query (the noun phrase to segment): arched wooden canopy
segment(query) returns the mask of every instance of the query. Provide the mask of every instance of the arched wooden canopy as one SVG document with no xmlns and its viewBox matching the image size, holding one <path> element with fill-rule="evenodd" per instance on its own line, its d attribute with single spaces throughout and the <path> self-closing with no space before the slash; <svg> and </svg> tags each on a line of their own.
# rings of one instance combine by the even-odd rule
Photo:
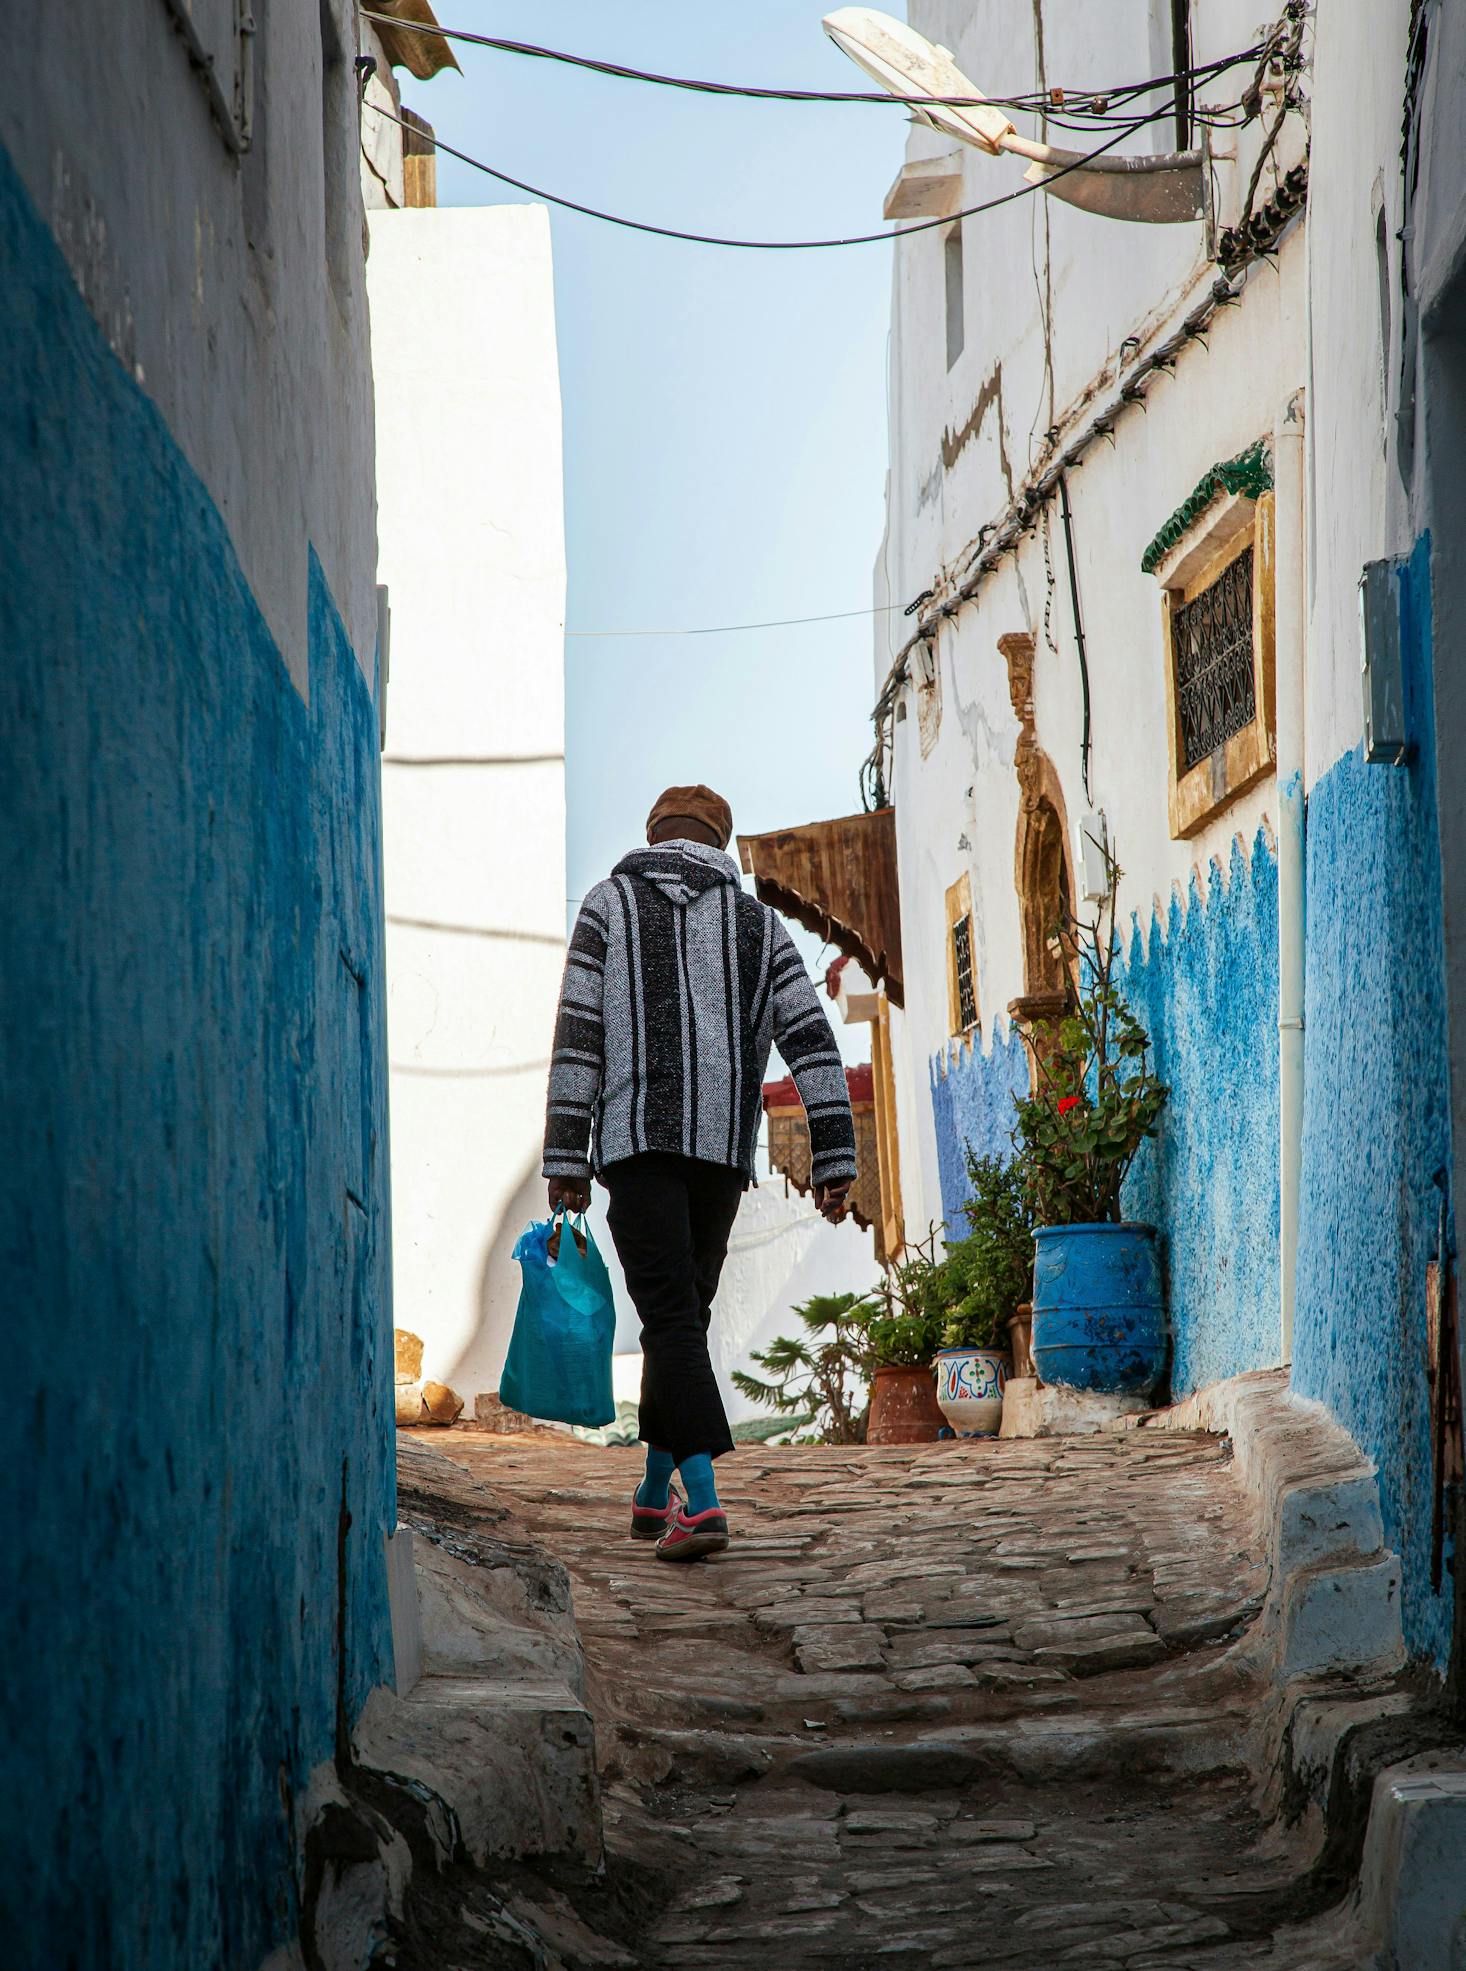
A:
<svg viewBox="0 0 1466 1971">
<path fill-rule="evenodd" d="M 873 981 L 883 983 L 892 1004 L 904 1005 L 899 897 L 894 810 L 889 806 L 873 812 L 738 838 L 743 869 L 753 876 L 758 897 L 855 960 Z"/>
</svg>

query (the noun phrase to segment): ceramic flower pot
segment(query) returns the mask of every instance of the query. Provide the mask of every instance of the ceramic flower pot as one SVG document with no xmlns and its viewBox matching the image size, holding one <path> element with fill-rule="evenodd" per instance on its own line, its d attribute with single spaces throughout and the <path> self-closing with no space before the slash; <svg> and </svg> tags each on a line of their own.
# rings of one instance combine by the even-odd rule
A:
<svg viewBox="0 0 1466 1971">
<path fill-rule="evenodd" d="M 1154 1227 L 1141 1224 L 1096 1223 L 1046 1227 L 1036 1230 L 1033 1317 L 1033 1357 L 1043 1383 L 1079 1390 L 1114 1394 L 1151 1392 L 1165 1368 L 1168 1334 Z"/>
<path fill-rule="evenodd" d="M 937 1403 L 931 1367 L 884 1367 L 878 1368 L 873 1377 L 866 1440 L 871 1445 L 893 1445 L 936 1441 L 945 1423 Z"/>
<path fill-rule="evenodd" d="M 1007 1357 L 999 1351 L 962 1348 L 939 1349 L 936 1359 L 936 1395 L 940 1410 L 957 1436 L 996 1435 L 1001 1424 L 1004 1385 L 1010 1372 Z"/>
</svg>

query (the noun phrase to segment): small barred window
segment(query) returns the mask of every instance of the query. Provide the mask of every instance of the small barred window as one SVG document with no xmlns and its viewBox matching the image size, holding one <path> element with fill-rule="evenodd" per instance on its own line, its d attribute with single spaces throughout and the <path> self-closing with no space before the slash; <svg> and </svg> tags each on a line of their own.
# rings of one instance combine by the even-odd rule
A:
<svg viewBox="0 0 1466 1971">
<path fill-rule="evenodd" d="M 1215 581 L 1174 611 L 1171 633 L 1180 752 L 1179 771 L 1183 773 L 1202 762 L 1255 719 L 1257 711 L 1253 637 L 1253 550 L 1250 546 L 1227 564 Z"/>
<path fill-rule="evenodd" d="M 954 922 L 951 929 L 955 973 L 957 1012 L 960 1031 L 965 1032 L 977 1024 L 977 1004 L 973 974 L 971 916 L 966 914 Z"/>
</svg>

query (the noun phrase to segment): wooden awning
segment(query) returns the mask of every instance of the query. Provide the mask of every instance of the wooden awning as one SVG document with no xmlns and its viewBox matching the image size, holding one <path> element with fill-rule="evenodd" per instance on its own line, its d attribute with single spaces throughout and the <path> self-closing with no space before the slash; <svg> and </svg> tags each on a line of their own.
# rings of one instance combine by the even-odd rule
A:
<svg viewBox="0 0 1466 1971">
<path fill-rule="evenodd" d="M 392 16 L 391 24 L 381 19 L 371 20 L 388 60 L 395 67 L 405 67 L 419 80 L 428 80 L 443 70 L 460 68 L 450 43 L 438 30 L 439 25 L 429 0 L 365 0 L 367 16 Z"/>
<path fill-rule="evenodd" d="M 888 808 L 738 839 L 743 869 L 754 878 L 757 896 L 854 959 L 873 981 L 884 983 L 892 1004 L 904 1004 L 894 809 Z"/>
</svg>

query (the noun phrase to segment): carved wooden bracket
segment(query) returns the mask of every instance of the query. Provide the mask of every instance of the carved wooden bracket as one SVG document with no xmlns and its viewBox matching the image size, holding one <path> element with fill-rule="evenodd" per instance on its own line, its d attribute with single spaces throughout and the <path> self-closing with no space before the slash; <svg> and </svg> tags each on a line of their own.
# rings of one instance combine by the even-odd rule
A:
<svg viewBox="0 0 1466 1971">
<path fill-rule="evenodd" d="M 1008 1006 L 1009 1021 L 1017 1027 L 1030 1058 L 1030 1085 L 1037 1087 L 1040 1077 L 1039 1063 L 1048 1059 L 1059 1043 L 1058 1024 L 1072 1008 L 1072 998 L 1068 991 L 1039 990 L 1027 993 L 1011 1000 Z"/>
<path fill-rule="evenodd" d="M 1073 892 L 1064 797 L 1057 770 L 1038 742 L 1033 691 L 1036 639 L 1030 632 L 1009 632 L 999 636 L 996 644 L 1007 665 L 1010 699 L 1020 727 L 1014 753 L 1014 769 L 1020 793 L 1014 876 L 1023 918 L 1025 998 L 1014 1002 L 1009 1011 L 1024 1027 L 1024 1037 L 1032 1052 L 1034 1045 L 1031 1023 L 1039 1015 L 1032 1011 L 1051 999 L 1061 1010 L 1068 1002 L 1069 983 L 1065 959 L 1051 948 L 1055 923 L 1068 912 Z"/>
<path fill-rule="evenodd" d="M 1020 723 L 1020 732 L 1015 745 L 1014 765 L 1023 809 L 1032 810 L 1042 796 L 1044 757 L 1037 741 L 1032 687 L 1036 644 L 1032 633 L 1011 631 L 998 637 L 998 647 L 1007 664 L 1010 698 L 1014 713 Z"/>
</svg>

